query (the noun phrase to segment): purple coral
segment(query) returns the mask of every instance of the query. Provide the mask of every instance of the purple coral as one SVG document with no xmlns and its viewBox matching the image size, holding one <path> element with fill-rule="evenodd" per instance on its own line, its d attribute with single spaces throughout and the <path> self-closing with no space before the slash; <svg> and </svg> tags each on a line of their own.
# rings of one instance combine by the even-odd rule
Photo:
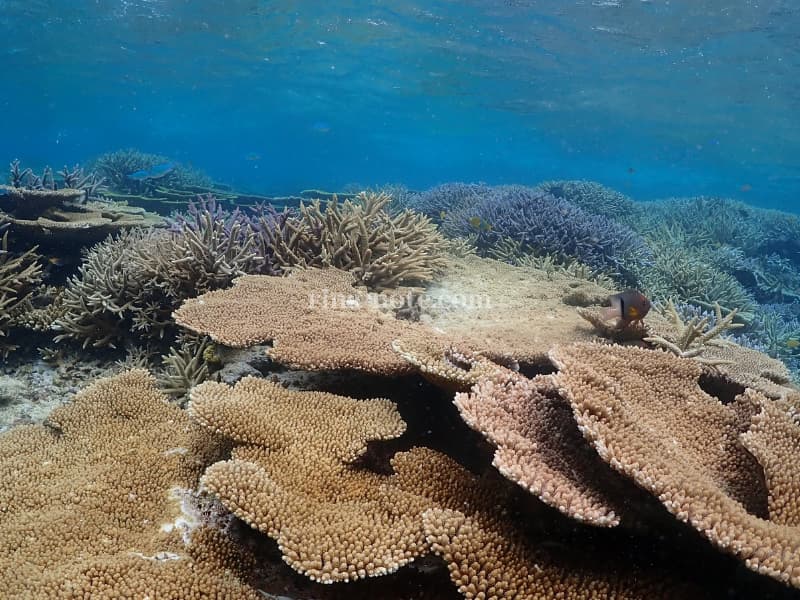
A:
<svg viewBox="0 0 800 600">
<path fill-rule="evenodd" d="M 638 275 L 653 262 L 653 254 L 643 238 L 630 229 L 606 217 L 589 213 L 570 202 L 556 197 L 539 188 L 511 185 L 488 188 L 478 201 L 466 203 L 462 208 L 446 213 L 441 227 L 448 236 L 474 235 L 479 249 L 485 251 L 506 240 L 515 242 L 523 253 L 546 253 L 578 260 L 595 270 L 613 275 L 626 285 L 638 285 Z"/>
</svg>

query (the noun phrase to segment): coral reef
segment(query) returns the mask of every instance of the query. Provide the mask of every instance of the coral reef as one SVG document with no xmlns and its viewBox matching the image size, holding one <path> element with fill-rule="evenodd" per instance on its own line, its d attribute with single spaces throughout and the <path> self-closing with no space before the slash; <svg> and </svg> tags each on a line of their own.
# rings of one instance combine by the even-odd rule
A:
<svg viewBox="0 0 800 600">
<path fill-rule="evenodd" d="M 540 183 L 537 187 L 554 196 L 568 201 L 591 213 L 601 215 L 628 224 L 631 217 L 638 214 L 639 209 L 637 204 L 634 200 L 615 190 L 591 181 L 581 180 L 577 181 L 549 181 Z"/>
<path fill-rule="evenodd" d="M 599 526 L 618 525 L 620 509 L 624 504 L 622 496 L 609 485 L 605 467 L 581 437 L 569 406 L 561 399 L 547 375 L 531 380 L 514 371 L 497 366 L 493 372 L 480 377 L 469 393 L 461 393 L 456 396 L 455 403 L 462 417 L 469 426 L 485 435 L 497 448 L 492 463 L 502 474 L 537 496 L 543 501 L 574 519 Z"/>
<path fill-rule="evenodd" d="M 551 254 L 564 259 L 575 259 L 595 270 L 612 276 L 627 285 L 636 285 L 653 260 L 653 253 L 642 238 L 632 230 L 603 216 L 589 213 L 566 200 L 556 198 L 542 189 L 519 186 L 500 186 L 491 188 L 480 200 L 446 214 L 442 222 L 443 231 L 450 236 L 466 236 L 472 233 L 477 234 L 477 247 L 485 252 L 504 240 L 513 240 L 519 244 L 523 254 Z"/>
<path fill-rule="evenodd" d="M 391 298 L 367 293 L 364 289 L 354 287 L 356 279 L 352 274 L 334 269 L 294 270 L 288 277 L 248 276 L 237 278 L 232 288 L 209 293 L 186 302 L 173 314 L 176 323 L 198 334 L 207 335 L 221 344 L 236 347 L 243 347 L 266 342 L 274 343 L 268 354 L 274 360 L 294 368 L 307 369 L 355 369 L 372 373 L 397 374 L 410 370 L 409 365 L 392 350 L 392 341 L 401 337 L 424 341 L 434 333 L 411 322 L 396 319 L 380 308 L 383 303 L 391 306 Z"/>
<path fill-rule="evenodd" d="M 0 507 L 0 582 L 7 597 L 151 597 L 194 598 L 202 596 L 259 598 L 255 591 L 236 577 L 248 563 L 222 534 L 203 525 L 187 510 L 204 465 L 216 459 L 222 448 L 205 430 L 191 422 L 187 414 L 167 403 L 155 387 L 154 381 L 145 371 L 132 371 L 110 379 L 100 380 L 78 395 L 74 402 L 51 413 L 47 425 L 20 426 L 0 436 Z"/>
<path fill-rule="evenodd" d="M 507 502 L 502 489 L 490 479 L 476 478 L 451 459 L 431 449 L 418 447 L 396 454 L 391 461 L 393 475 L 382 475 L 354 466 L 353 461 L 364 455 L 369 440 L 398 436 L 405 427 L 390 402 L 383 400 L 361 400 L 287 391 L 259 380 L 247 378 L 232 388 L 208 382 L 193 390 L 190 411 L 213 431 L 222 431 L 237 441 L 231 459 L 211 465 L 202 479 L 204 487 L 253 527 L 276 539 L 287 564 L 311 578 L 322 582 L 345 581 L 384 575 L 429 552 L 440 554 L 448 565 L 452 580 L 464 598 L 533 598 L 564 597 L 586 598 L 601 594 L 624 598 L 669 597 L 674 594 L 693 596 L 692 588 L 634 568 L 622 573 L 605 567 L 600 559 L 591 566 L 563 559 L 543 545 L 537 546 L 524 537 L 500 508 Z"/>
<path fill-rule="evenodd" d="M 9 249 L 8 240 L 8 231 L 4 231 L 0 240 L 0 356 L 7 357 L 8 353 L 16 348 L 15 344 L 9 340 L 9 328 L 18 322 L 16 314 L 26 301 L 27 297 L 41 281 L 42 269 L 37 260 L 36 247 L 17 255 L 13 254 Z M 0 224 L 0 232 L 4 228 Z"/>
<path fill-rule="evenodd" d="M 676 358 L 666 352 L 586 344 L 555 349 L 551 354 L 560 370 L 555 378 L 560 391 L 571 404 L 578 426 L 603 460 L 659 499 L 667 510 L 678 519 L 691 525 L 718 547 L 738 557 L 750 569 L 800 587 L 800 533 L 794 526 L 800 499 L 794 485 L 783 485 L 787 479 L 797 478 L 795 460 L 788 460 L 787 448 L 797 449 L 800 432 L 787 414 L 757 392 L 749 390 L 727 406 L 702 390 L 698 383 L 703 370 L 695 361 Z"/>
<path fill-rule="evenodd" d="M 97 244 L 87 253 L 78 273 L 68 281 L 63 298 L 65 312 L 53 325 L 60 333 L 56 340 L 74 339 L 86 346 L 116 346 L 128 337 L 130 331 L 161 340 L 173 326 L 170 314 L 184 299 L 215 289 L 229 285 L 234 278 L 246 272 L 259 270 L 264 262 L 256 253 L 255 234 L 238 212 L 222 215 L 212 201 L 205 200 L 192 206 L 186 216 L 177 218 L 169 230 L 139 230 L 126 232 Z"/>
<path fill-rule="evenodd" d="M 277 264 L 285 270 L 297 267 L 334 267 L 354 273 L 358 280 L 374 289 L 383 289 L 409 283 L 429 281 L 443 267 L 444 241 L 431 221 L 422 215 L 408 210 L 392 215 L 386 210 L 391 198 L 388 194 L 366 192 L 340 204 L 335 198 L 324 206 L 318 199 L 307 205 L 301 204 L 299 216 L 287 218 L 284 223 L 265 228 Z"/>
</svg>

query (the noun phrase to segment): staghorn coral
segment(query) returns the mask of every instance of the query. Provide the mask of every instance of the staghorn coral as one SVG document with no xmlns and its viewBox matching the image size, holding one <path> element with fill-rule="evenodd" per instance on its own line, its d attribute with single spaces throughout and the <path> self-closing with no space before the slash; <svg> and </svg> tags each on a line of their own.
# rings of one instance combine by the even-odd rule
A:
<svg viewBox="0 0 800 600">
<path fill-rule="evenodd" d="M 138 171 L 148 170 L 158 165 L 170 163 L 174 167 L 157 181 L 160 186 L 177 189 L 206 188 L 212 186 L 212 181 L 206 174 L 159 155 L 144 153 L 134 149 L 123 149 L 103 154 L 92 162 L 91 167 L 107 180 L 108 186 L 113 192 L 153 194 L 155 190 L 152 182 L 131 179 L 129 175 Z"/>
<path fill-rule="evenodd" d="M 651 312 L 645 321 L 646 339 L 655 345 L 662 347 L 679 356 L 692 357 L 702 363 L 706 369 L 718 375 L 722 375 L 744 387 L 750 387 L 771 398 L 782 398 L 792 391 L 791 374 L 786 365 L 759 350 L 739 344 L 749 339 L 723 335 L 727 331 L 739 329 L 740 325 L 734 322 L 735 312 L 724 316 L 718 306 L 713 313 L 701 311 L 690 305 L 680 305 L 678 309 L 670 300 L 667 310 L 668 319 L 656 312 Z"/>
<path fill-rule="evenodd" d="M 552 195 L 570 202 L 589 212 L 607 217 L 628 224 L 632 217 L 640 211 L 636 202 L 623 194 L 596 182 L 581 180 L 570 180 L 568 181 L 549 181 L 538 184 L 539 188 Z"/>
<path fill-rule="evenodd" d="M 14 324 L 18 324 L 17 313 L 23 308 L 28 296 L 37 287 L 41 280 L 42 272 L 41 266 L 37 261 L 39 257 L 36 253 L 36 248 L 30 249 L 19 255 L 12 254 L 8 248 L 8 231 L 5 231 L 0 239 L 0 355 L 4 358 L 17 346 L 7 341 L 9 328 Z"/>
<path fill-rule="evenodd" d="M 212 200 L 204 200 L 190 207 L 187 216 L 177 218 L 170 230 L 142 230 L 126 232 L 102 242 L 88 251 L 78 274 L 69 279 L 64 295 L 65 314 L 55 322 L 54 329 L 61 332 L 56 339 L 73 339 L 82 343 L 84 347 L 116 346 L 133 332 L 150 338 L 161 339 L 170 335 L 173 324 L 169 314 L 183 300 L 201 293 L 229 285 L 233 279 L 249 270 L 259 270 L 264 261 L 256 254 L 255 234 L 238 213 L 228 214 L 220 213 Z"/>
<path fill-rule="evenodd" d="M 482 184 L 468 184 L 455 182 L 438 185 L 422 192 L 409 192 L 396 197 L 398 204 L 402 207 L 424 214 L 437 221 L 442 221 L 449 212 L 456 211 L 470 207 L 478 202 L 492 190 L 489 186 Z"/>
<path fill-rule="evenodd" d="M 411 322 L 399 320 L 379 310 L 382 303 L 390 303 L 390 298 L 366 293 L 362 288 L 354 288 L 356 280 L 352 274 L 334 269 L 296 270 L 286 278 L 253 275 L 237 278 L 231 288 L 208 293 L 186 302 L 174 312 L 175 323 L 227 346 L 242 347 L 265 342 L 274 343 L 268 355 L 278 362 L 293 367 L 313 370 L 330 369 L 353 369 L 380 374 L 398 374 L 410 371 L 411 367 L 391 349 L 393 340 L 406 337 L 423 342 L 434 335 L 432 331 Z"/>
<path fill-rule="evenodd" d="M 168 354 L 162 356 L 163 368 L 158 378 L 159 385 L 162 390 L 182 404 L 187 398 L 190 389 L 208 379 L 211 375 L 211 370 L 206 359 L 207 353 L 212 344 L 208 338 L 193 336 L 182 336 L 177 345 L 170 347 Z"/>
<path fill-rule="evenodd" d="M 659 335 L 652 335 L 643 339 L 647 342 L 671 352 L 677 356 L 685 358 L 693 358 L 699 362 L 711 366 L 716 366 L 727 363 L 703 356 L 709 346 L 720 345 L 719 337 L 728 331 L 742 327 L 743 324 L 733 322 L 738 311 L 734 310 L 723 317 L 719 304 L 715 304 L 715 317 L 713 326 L 709 325 L 709 317 L 695 317 L 687 321 L 682 320 L 671 299 L 663 311 L 664 316 L 668 318 L 677 334 L 674 341 Z"/>
<path fill-rule="evenodd" d="M 153 597 L 183 599 L 206 597 L 253 599 L 260 597 L 238 577 L 252 565 L 223 534 L 208 528 L 187 511 L 192 499 L 189 491 L 196 485 L 204 466 L 218 457 L 222 447 L 207 431 L 192 422 L 186 413 L 168 403 L 146 371 L 136 370 L 99 381 L 77 395 L 73 403 L 52 411 L 47 425 L 21 426 L 0 435 L 0 540 L 0 585 L 6 598 Z"/>
<path fill-rule="evenodd" d="M 564 259 L 575 259 L 597 272 L 605 273 L 626 284 L 636 285 L 653 260 L 653 253 L 642 238 L 632 230 L 603 216 L 592 214 L 565 200 L 554 197 L 542 189 L 519 186 L 496 186 L 480 200 L 459 210 L 447 213 L 442 224 L 444 233 L 452 237 L 464 236 L 473 233 L 477 234 L 477 247 L 485 253 L 504 240 L 513 240 L 518 243 L 523 254 L 551 254 Z"/>
<path fill-rule="evenodd" d="M 359 281 L 374 289 L 392 288 L 404 283 L 429 281 L 444 265 L 445 242 L 433 223 L 425 216 L 408 210 L 392 215 L 386 209 L 392 197 L 383 193 L 365 192 L 340 204 L 336 198 L 323 206 L 321 201 L 317 200 L 308 205 L 301 204 L 299 216 L 288 218 L 281 224 L 264 227 L 276 263 L 285 271 L 297 266 L 310 267 L 330 266 L 352 272 Z"/>
<path fill-rule="evenodd" d="M 752 312 L 756 303 L 752 294 L 729 272 L 721 267 L 705 252 L 695 246 L 682 235 L 674 239 L 665 234 L 652 236 L 649 241 L 655 252 L 654 267 L 644 275 L 642 283 L 643 289 L 651 298 L 665 302 L 671 298 L 709 308 L 718 303 L 726 314 L 737 309 L 740 320 L 749 321 L 752 317 Z"/>
<path fill-rule="evenodd" d="M 383 575 L 432 551 L 441 555 L 450 569 L 452 580 L 464 597 L 494 599 L 570 597 L 575 599 L 613 596 L 620 598 L 693 597 L 692 588 L 658 574 L 627 566 L 620 572 L 603 557 L 585 561 L 554 552 L 541 537 L 532 541 L 521 534 L 503 509 L 507 501 L 504 490 L 493 478 L 477 478 L 444 454 L 423 447 L 396 454 L 391 461 L 393 475 L 379 475 L 351 462 L 364 454 L 368 440 L 398 436 L 405 426 L 389 401 L 355 400 L 316 392 L 291 392 L 259 379 L 246 378 L 233 387 L 208 382 L 193 390 L 190 409 L 208 428 L 230 435 L 237 443 L 230 460 L 210 466 L 203 478 L 203 486 L 248 524 L 276 539 L 286 562 L 296 570 L 317 581 L 329 583 Z"/>
<path fill-rule="evenodd" d="M 560 391 L 572 406 L 578 426 L 602 459 L 655 496 L 674 517 L 692 526 L 716 546 L 740 559 L 748 568 L 800 588 L 800 534 L 789 515 L 796 514 L 800 502 L 795 485 L 781 486 L 780 482 L 798 478 L 796 460 L 788 460 L 787 448 L 797 449 L 798 427 L 788 416 L 777 419 L 767 399 L 751 389 L 726 406 L 698 386 L 702 366 L 691 360 L 677 358 L 667 352 L 593 344 L 577 344 L 556 349 L 550 354 L 560 370 L 555 378 Z M 776 521 L 767 517 L 779 507 Z M 755 433 L 740 436 L 752 426 Z"/>
</svg>

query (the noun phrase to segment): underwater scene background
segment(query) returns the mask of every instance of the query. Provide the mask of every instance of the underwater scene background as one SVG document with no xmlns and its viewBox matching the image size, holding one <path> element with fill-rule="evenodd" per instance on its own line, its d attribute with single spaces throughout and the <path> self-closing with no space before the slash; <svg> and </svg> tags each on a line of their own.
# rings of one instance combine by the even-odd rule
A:
<svg viewBox="0 0 800 600">
<path fill-rule="evenodd" d="M 267 598 L 276 599 L 793 598 L 800 587 L 800 296 L 800 9 L 787 2 L 654 1 L 200 2 L 169 0 L 22 2 L 0 1 L 0 51 L 7 75 L 0 91 L 0 243 L 0 598 Z"/>
</svg>

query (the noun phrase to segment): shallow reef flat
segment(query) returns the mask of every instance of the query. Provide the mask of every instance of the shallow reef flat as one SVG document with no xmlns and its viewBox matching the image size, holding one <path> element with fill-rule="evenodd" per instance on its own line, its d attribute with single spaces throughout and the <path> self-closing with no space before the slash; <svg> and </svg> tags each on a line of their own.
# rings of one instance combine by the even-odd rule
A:
<svg viewBox="0 0 800 600">
<path fill-rule="evenodd" d="M 670 320 L 655 312 L 619 346 L 579 313 L 596 310 L 613 289 L 561 270 L 514 266 L 483 257 L 450 255 L 430 286 L 366 293 L 346 271 L 310 270 L 244 283 L 188 301 L 174 314 L 177 322 L 213 340 L 205 357 L 216 363 L 205 382 L 191 387 L 187 409 L 169 398 L 149 372 L 116 363 L 111 352 L 65 354 L 51 370 L 20 357 L 16 367 L 7 364 L 3 380 L 50 386 L 21 392 L 29 423 L 0 435 L 1 536 L 14 553 L 0 553 L 0 580 L 19 596 L 97 594 L 190 597 L 185 591 L 235 598 L 550 598 L 560 594 L 578 598 L 791 597 L 799 563 L 790 552 L 776 557 L 769 544 L 794 545 L 793 511 L 800 510 L 800 496 L 781 482 L 792 479 L 792 453 L 800 434 L 793 416 L 800 394 L 789 384 L 776 400 L 743 386 L 714 367 L 646 345 L 647 328 L 669 337 Z M 328 289 L 329 302 L 308 306 L 308 292 Z M 334 301 L 335 291 L 348 292 L 343 306 Z M 666 438 L 678 441 L 674 449 L 663 448 Z M 44 416 L 54 397 L 60 406 Z M 722 445 L 705 443 L 718 435 Z"/>
<path fill-rule="evenodd" d="M 800 447 L 800 394 L 784 356 L 749 339 L 761 331 L 755 280 L 739 280 L 718 261 L 723 297 L 699 296 L 697 283 L 669 274 L 664 248 L 693 234 L 693 222 L 655 233 L 624 197 L 599 186 L 552 182 L 535 188 L 452 185 L 424 193 L 375 191 L 313 199 L 283 212 L 266 205 L 233 209 L 203 195 L 153 229 L 128 225 L 104 239 L 50 258 L 10 224 L 3 233 L 0 261 L 0 399 L 0 585 L 14 597 L 275 598 L 293 600 L 348 598 L 790 598 L 800 586 L 800 501 L 796 457 Z M 613 313 L 612 300 L 631 282 L 652 296 L 642 314 Z M 19 212 L 18 196 L 37 184 L 21 172 L 4 209 Z M 674 264 L 692 264 L 723 252 L 714 244 Z M 772 213 L 758 227 L 792 231 L 793 224 Z M 113 157 L 118 168 L 131 169 L 141 157 L 129 153 Z M 547 234 L 536 238 L 535 211 L 554 211 L 543 223 Z M 61 196 L 34 210 L 66 209 Z M 531 218 L 513 222 L 510 214 L 525 205 Z M 760 232 L 739 238 L 754 253 Z M 425 211 L 444 197 L 454 210 Z M 732 307 L 728 302 L 746 296 L 754 303 Z"/>
</svg>

